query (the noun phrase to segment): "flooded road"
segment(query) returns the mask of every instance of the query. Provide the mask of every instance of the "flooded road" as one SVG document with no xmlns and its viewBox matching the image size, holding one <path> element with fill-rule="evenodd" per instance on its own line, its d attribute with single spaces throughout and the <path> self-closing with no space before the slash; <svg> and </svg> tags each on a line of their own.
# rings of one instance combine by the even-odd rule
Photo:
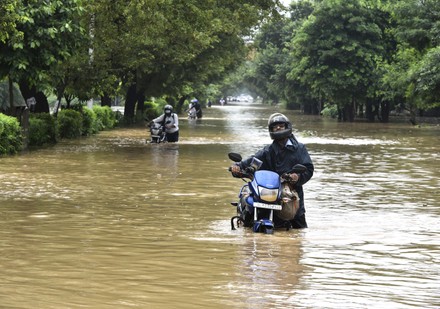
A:
<svg viewBox="0 0 440 309">
<path fill-rule="evenodd" d="M 247 156 L 271 142 L 266 126 L 268 116 L 278 109 L 252 105 L 242 105 L 205 108 L 203 120 L 190 122 L 181 115 L 180 143 L 176 144 L 145 144 L 148 132 L 144 128 L 118 129 L 75 141 L 64 141 L 55 146 L 0 160 L 0 308 L 316 308 L 440 308 L 440 128 L 414 127 L 404 124 L 343 124 L 328 120 L 286 112 L 293 123 L 295 136 L 306 145 L 315 164 L 315 175 L 304 187 L 308 230 L 276 231 L 274 235 L 255 234 L 247 230 L 231 231 L 229 219 L 236 213 L 230 202 L 234 201 L 243 182 L 229 175 L 227 153 L 233 151 Z"/>
</svg>

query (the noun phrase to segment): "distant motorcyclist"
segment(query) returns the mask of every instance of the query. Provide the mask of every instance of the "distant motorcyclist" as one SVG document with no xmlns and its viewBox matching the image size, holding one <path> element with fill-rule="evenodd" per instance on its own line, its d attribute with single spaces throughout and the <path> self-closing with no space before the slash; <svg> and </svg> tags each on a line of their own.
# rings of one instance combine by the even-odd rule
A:
<svg viewBox="0 0 440 309">
<path fill-rule="evenodd" d="M 191 119 L 196 119 L 197 117 L 197 107 L 195 103 L 196 103 L 197 99 L 192 99 L 190 103 L 187 112 L 188 110 L 188 118 Z"/>
<path fill-rule="evenodd" d="M 198 118 L 202 118 L 202 111 L 201 106 L 198 100 L 199 99 L 192 99 L 189 106 L 189 114 L 192 114 L 192 112 L 195 112 L 195 116 Z"/>
<path fill-rule="evenodd" d="M 299 208 L 293 219 L 289 220 L 293 228 L 307 228 L 304 203 L 303 185 L 310 180 L 313 175 L 314 170 L 314 166 L 305 145 L 297 141 L 292 132 L 292 124 L 286 116 L 280 113 L 274 113 L 269 117 L 268 126 L 270 136 L 273 140 L 273 143 L 258 151 L 255 155 L 236 163 L 231 166 L 231 173 L 237 174 L 249 167 L 253 157 L 257 158 L 263 162 L 260 169 L 273 171 L 286 178 L 291 185 L 291 189 L 296 191 L 300 199 L 300 203 Z M 307 171 L 301 174 L 289 173 L 295 164 L 301 164 L 307 167 Z"/>
<path fill-rule="evenodd" d="M 153 122 L 161 124 L 165 129 L 166 134 L 166 138 L 168 142 L 178 142 L 179 136 L 178 114 L 173 113 L 173 107 L 170 105 L 166 105 L 164 108 L 164 113 L 158 117 L 152 120 Z"/>
</svg>

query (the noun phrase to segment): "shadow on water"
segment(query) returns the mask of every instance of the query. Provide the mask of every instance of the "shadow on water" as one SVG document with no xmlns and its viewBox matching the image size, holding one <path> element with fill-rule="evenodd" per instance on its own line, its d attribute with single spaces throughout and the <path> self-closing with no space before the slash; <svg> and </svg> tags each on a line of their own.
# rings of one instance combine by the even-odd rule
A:
<svg viewBox="0 0 440 309">
<path fill-rule="evenodd" d="M 2 244 L 0 248 L 0 297 L 5 308 L 251 308 L 421 308 L 438 308 L 440 304 L 439 233 L 439 128 L 415 128 L 402 124 L 344 124 L 286 111 L 293 122 L 297 138 L 306 144 L 315 164 L 315 175 L 304 188 L 309 229 L 298 231 L 278 231 L 273 235 L 254 234 L 247 230 L 231 231 L 229 219 L 235 212 L 230 202 L 235 200 L 242 182 L 231 177 L 227 171 L 230 163 L 226 153 L 233 151 L 247 156 L 271 142 L 267 130 L 267 117 L 278 109 L 249 104 L 217 106 L 205 110 L 203 119 L 191 122 L 182 117 L 179 144 L 147 144 L 148 132 L 143 128 L 107 131 L 93 137 L 72 141 L 64 141 L 56 146 L 13 157 L 0 159 L 0 237 Z"/>
</svg>

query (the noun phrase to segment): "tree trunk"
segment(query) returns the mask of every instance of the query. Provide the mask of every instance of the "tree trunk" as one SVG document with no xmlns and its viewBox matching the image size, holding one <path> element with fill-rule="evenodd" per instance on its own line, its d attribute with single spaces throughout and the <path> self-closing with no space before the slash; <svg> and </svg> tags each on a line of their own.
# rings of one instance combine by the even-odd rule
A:
<svg viewBox="0 0 440 309">
<path fill-rule="evenodd" d="M 137 103 L 136 110 L 136 122 L 142 122 L 144 119 L 144 113 L 145 107 L 144 109 L 145 95 L 142 93 L 137 93 L 136 98 Z"/>
<path fill-rule="evenodd" d="M 111 107 L 111 100 L 110 96 L 106 93 L 104 93 L 101 97 L 101 106 L 107 106 Z"/>
<path fill-rule="evenodd" d="M 136 90 L 136 84 L 134 83 L 128 88 L 126 96 L 126 99 L 124 111 L 124 118 L 126 119 L 127 123 L 132 123 L 134 119 L 135 111 L 135 107 L 137 99 Z"/>
<path fill-rule="evenodd" d="M 31 111 L 31 112 L 40 113 L 49 113 L 49 106 L 48 101 L 46 95 L 42 92 L 37 90 L 35 86 L 31 87 L 27 81 L 22 81 L 19 82 L 19 84 L 20 90 L 23 96 L 26 101 L 31 98 L 35 98 L 35 105 L 29 106 Z"/>
<path fill-rule="evenodd" d="M 57 102 L 55 104 L 53 112 L 54 116 L 57 117 L 58 112 L 61 105 L 61 101 L 64 95 L 64 92 L 66 87 L 64 85 L 66 84 L 63 84 L 63 86 L 61 86 L 58 88 L 57 89 Z M 70 107 L 69 105 L 68 107 Z"/>
<path fill-rule="evenodd" d="M 381 120 L 383 123 L 387 123 L 389 122 L 390 104 L 388 101 L 383 101 L 385 102 L 381 102 Z"/>
<path fill-rule="evenodd" d="M 373 111 L 373 104 L 371 99 L 367 99 L 366 104 L 366 109 L 365 113 L 366 115 L 366 119 L 370 122 L 374 122 L 375 118 Z"/>
<path fill-rule="evenodd" d="M 36 96 L 36 91 L 35 87 L 33 87 L 31 88 L 27 82 L 19 82 L 19 87 L 22 94 L 25 100 L 26 101 L 31 98 L 35 98 Z M 35 106 L 30 105 L 29 108 L 32 110 L 30 111 L 34 111 L 35 107 Z"/>
<path fill-rule="evenodd" d="M 337 109 L 338 113 L 338 118 L 337 118 L 339 122 L 344 122 L 346 121 L 345 114 L 345 109 L 344 107 L 340 108 L 338 105 Z"/>
<path fill-rule="evenodd" d="M 364 105 L 362 104 L 358 104 L 356 108 L 357 110 L 357 114 L 359 118 L 364 118 L 365 114 L 364 113 Z"/>
<path fill-rule="evenodd" d="M 344 106 L 345 115 L 345 119 L 349 121 L 349 122 L 353 122 L 355 117 L 355 111 L 354 104 L 354 100 L 351 100 L 353 101 L 349 103 Z"/>
<path fill-rule="evenodd" d="M 410 111 L 410 117 L 409 121 L 410 121 L 412 125 L 417 125 L 417 118 L 416 120 L 417 112 L 417 108 L 413 105 L 415 104 L 411 104 L 409 111 Z"/>
<path fill-rule="evenodd" d="M 36 102 L 37 100 L 35 111 L 37 113 L 48 113 L 50 112 L 49 105 L 47 97 L 43 92 L 39 91 L 36 94 Z"/>
<path fill-rule="evenodd" d="M 144 112 L 144 108 L 145 96 L 144 94 L 138 93 L 137 96 L 137 111 L 138 111 L 142 114 Z"/>
<path fill-rule="evenodd" d="M 29 128 L 30 124 L 29 115 L 29 109 L 27 108 L 21 110 L 20 120 L 20 124 L 22 128 L 23 134 L 23 150 L 27 150 L 28 149 L 29 141 Z"/>
<path fill-rule="evenodd" d="M 188 96 L 184 96 L 180 97 L 176 107 L 176 109 L 175 107 L 176 111 L 181 111 L 184 103 L 187 97 Z M 169 100 L 171 100 L 170 98 Z"/>
<path fill-rule="evenodd" d="M 64 94 L 64 98 L 66 102 L 66 108 L 70 108 L 71 103 L 74 98 L 74 96 L 72 95 Z"/>
<path fill-rule="evenodd" d="M 9 76 L 8 78 L 9 100 L 10 111 L 13 111 L 15 107 L 14 106 L 13 101 L 14 103 L 13 87 L 13 82 L 11 78 Z"/>
</svg>

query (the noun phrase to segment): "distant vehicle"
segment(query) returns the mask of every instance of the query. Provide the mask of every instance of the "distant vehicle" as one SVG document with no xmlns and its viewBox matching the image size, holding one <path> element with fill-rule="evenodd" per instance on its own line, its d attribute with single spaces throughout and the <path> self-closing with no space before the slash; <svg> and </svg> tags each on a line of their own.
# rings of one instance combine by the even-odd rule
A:
<svg viewBox="0 0 440 309">
<path fill-rule="evenodd" d="M 242 102 L 253 102 L 253 97 L 249 95 L 241 94 L 241 95 L 237 97 L 237 101 Z"/>
</svg>

